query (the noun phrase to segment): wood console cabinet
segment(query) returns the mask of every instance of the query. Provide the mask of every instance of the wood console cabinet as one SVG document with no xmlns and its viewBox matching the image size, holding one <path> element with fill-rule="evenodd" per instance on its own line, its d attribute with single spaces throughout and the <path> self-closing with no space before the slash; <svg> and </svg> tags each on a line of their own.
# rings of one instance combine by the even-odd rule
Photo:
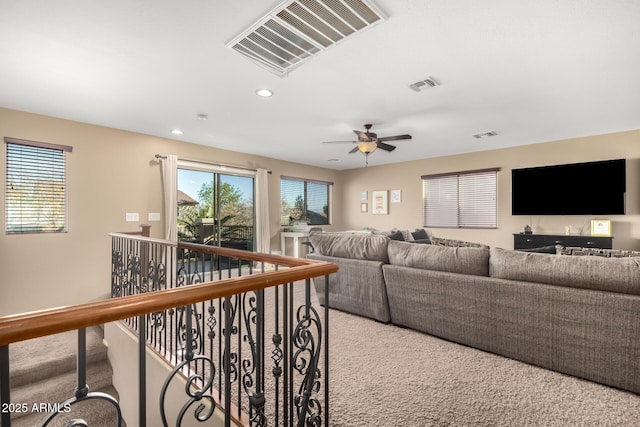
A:
<svg viewBox="0 0 640 427">
<path fill-rule="evenodd" d="M 520 234 L 514 234 L 514 249 L 528 249 L 558 245 L 576 247 L 587 247 L 607 249 L 612 249 L 612 243 L 613 237 L 593 236 L 567 235 L 533 234 Z"/>
</svg>

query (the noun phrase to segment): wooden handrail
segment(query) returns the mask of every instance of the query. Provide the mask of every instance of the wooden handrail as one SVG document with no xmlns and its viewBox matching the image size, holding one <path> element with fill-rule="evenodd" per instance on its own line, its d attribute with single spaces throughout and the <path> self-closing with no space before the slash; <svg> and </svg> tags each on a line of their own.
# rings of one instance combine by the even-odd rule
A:
<svg viewBox="0 0 640 427">
<path fill-rule="evenodd" d="M 226 248 L 211 247 L 207 252 L 244 258 L 262 262 L 291 266 L 291 268 L 181 287 L 121 297 L 95 302 L 0 317 L 0 346 L 30 339 L 88 327 L 172 308 L 257 290 L 319 276 L 331 274 L 338 271 L 337 265 L 325 262 L 303 259 L 296 259 L 274 255 L 254 253 Z M 193 245 L 195 250 L 203 251 L 202 245 Z M 188 248 L 192 245 L 180 243 L 179 247 Z M 133 236 L 125 235 L 128 239 Z"/>
<path fill-rule="evenodd" d="M 251 252 L 239 249 L 228 248 L 222 247 L 183 242 L 171 242 L 166 240 L 153 238 L 147 238 L 142 236 L 125 233 L 110 233 L 109 236 L 114 237 L 121 237 L 135 241 L 161 244 L 170 247 L 174 247 L 201 252 L 201 253 L 214 254 L 219 256 L 235 258 L 240 258 L 244 260 L 277 265 L 287 267 L 294 267 L 308 265 L 311 260 L 256 252 Z"/>
</svg>

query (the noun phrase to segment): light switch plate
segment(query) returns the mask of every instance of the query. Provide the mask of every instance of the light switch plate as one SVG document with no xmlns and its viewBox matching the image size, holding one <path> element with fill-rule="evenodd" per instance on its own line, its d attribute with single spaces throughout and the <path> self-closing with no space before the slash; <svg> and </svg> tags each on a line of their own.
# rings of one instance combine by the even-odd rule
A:
<svg viewBox="0 0 640 427">
<path fill-rule="evenodd" d="M 159 221 L 161 220 L 161 216 L 160 213 L 148 213 L 148 221 Z"/>
<path fill-rule="evenodd" d="M 129 222 L 135 222 L 139 221 L 139 214 L 137 213 L 126 213 L 126 221 Z"/>
</svg>

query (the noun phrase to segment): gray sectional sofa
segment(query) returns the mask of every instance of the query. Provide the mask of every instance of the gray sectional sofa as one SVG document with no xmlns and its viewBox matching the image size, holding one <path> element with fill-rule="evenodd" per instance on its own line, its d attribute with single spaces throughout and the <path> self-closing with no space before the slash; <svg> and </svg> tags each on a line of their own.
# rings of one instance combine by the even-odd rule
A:
<svg viewBox="0 0 640 427">
<path fill-rule="evenodd" d="M 340 270 L 329 279 L 329 306 L 334 308 L 413 329 L 459 343 L 550 369 L 634 392 L 640 394 L 640 258 L 608 258 L 589 256 L 571 256 L 521 252 L 478 245 L 474 247 L 457 247 L 394 241 L 385 236 L 352 235 L 339 233 L 320 233 L 309 237 L 315 250 L 309 257 L 339 264 Z M 324 280 L 314 282 L 320 304 L 324 304 Z"/>
</svg>

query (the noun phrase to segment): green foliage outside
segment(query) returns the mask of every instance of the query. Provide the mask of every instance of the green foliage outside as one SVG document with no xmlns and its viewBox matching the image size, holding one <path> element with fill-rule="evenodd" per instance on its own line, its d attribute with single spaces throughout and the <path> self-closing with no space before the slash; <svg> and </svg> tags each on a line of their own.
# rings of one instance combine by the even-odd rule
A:
<svg viewBox="0 0 640 427">
<path fill-rule="evenodd" d="M 293 206 L 289 205 L 285 200 L 281 200 L 281 225 L 291 225 L 295 222 L 304 222 L 311 225 L 323 225 L 328 224 L 328 205 L 324 205 L 322 214 L 311 210 L 306 209 L 303 195 L 297 196 Z"/>
<path fill-rule="evenodd" d="M 214 203 L 214 183 L 203 184 L 199 191 L 198 198 L 198 204 L 194 206 L 178 206 L 178 234 L 180 240 L 217 241 L 219 237 L 223 239 L 230 236 L 218 236 L 214 233 L 220 228 L 212 225 L 217 225 L 218 212 L 216 212 L 216 203 Z M 220 187 L 220 200 L 219 225 L 225 230 L 232 230 L 227 226 L 253 226 L 253 210 L 252 201 L 243 199 L 241 190 L 228 183 L 222 183 Z"/>
</svg>

